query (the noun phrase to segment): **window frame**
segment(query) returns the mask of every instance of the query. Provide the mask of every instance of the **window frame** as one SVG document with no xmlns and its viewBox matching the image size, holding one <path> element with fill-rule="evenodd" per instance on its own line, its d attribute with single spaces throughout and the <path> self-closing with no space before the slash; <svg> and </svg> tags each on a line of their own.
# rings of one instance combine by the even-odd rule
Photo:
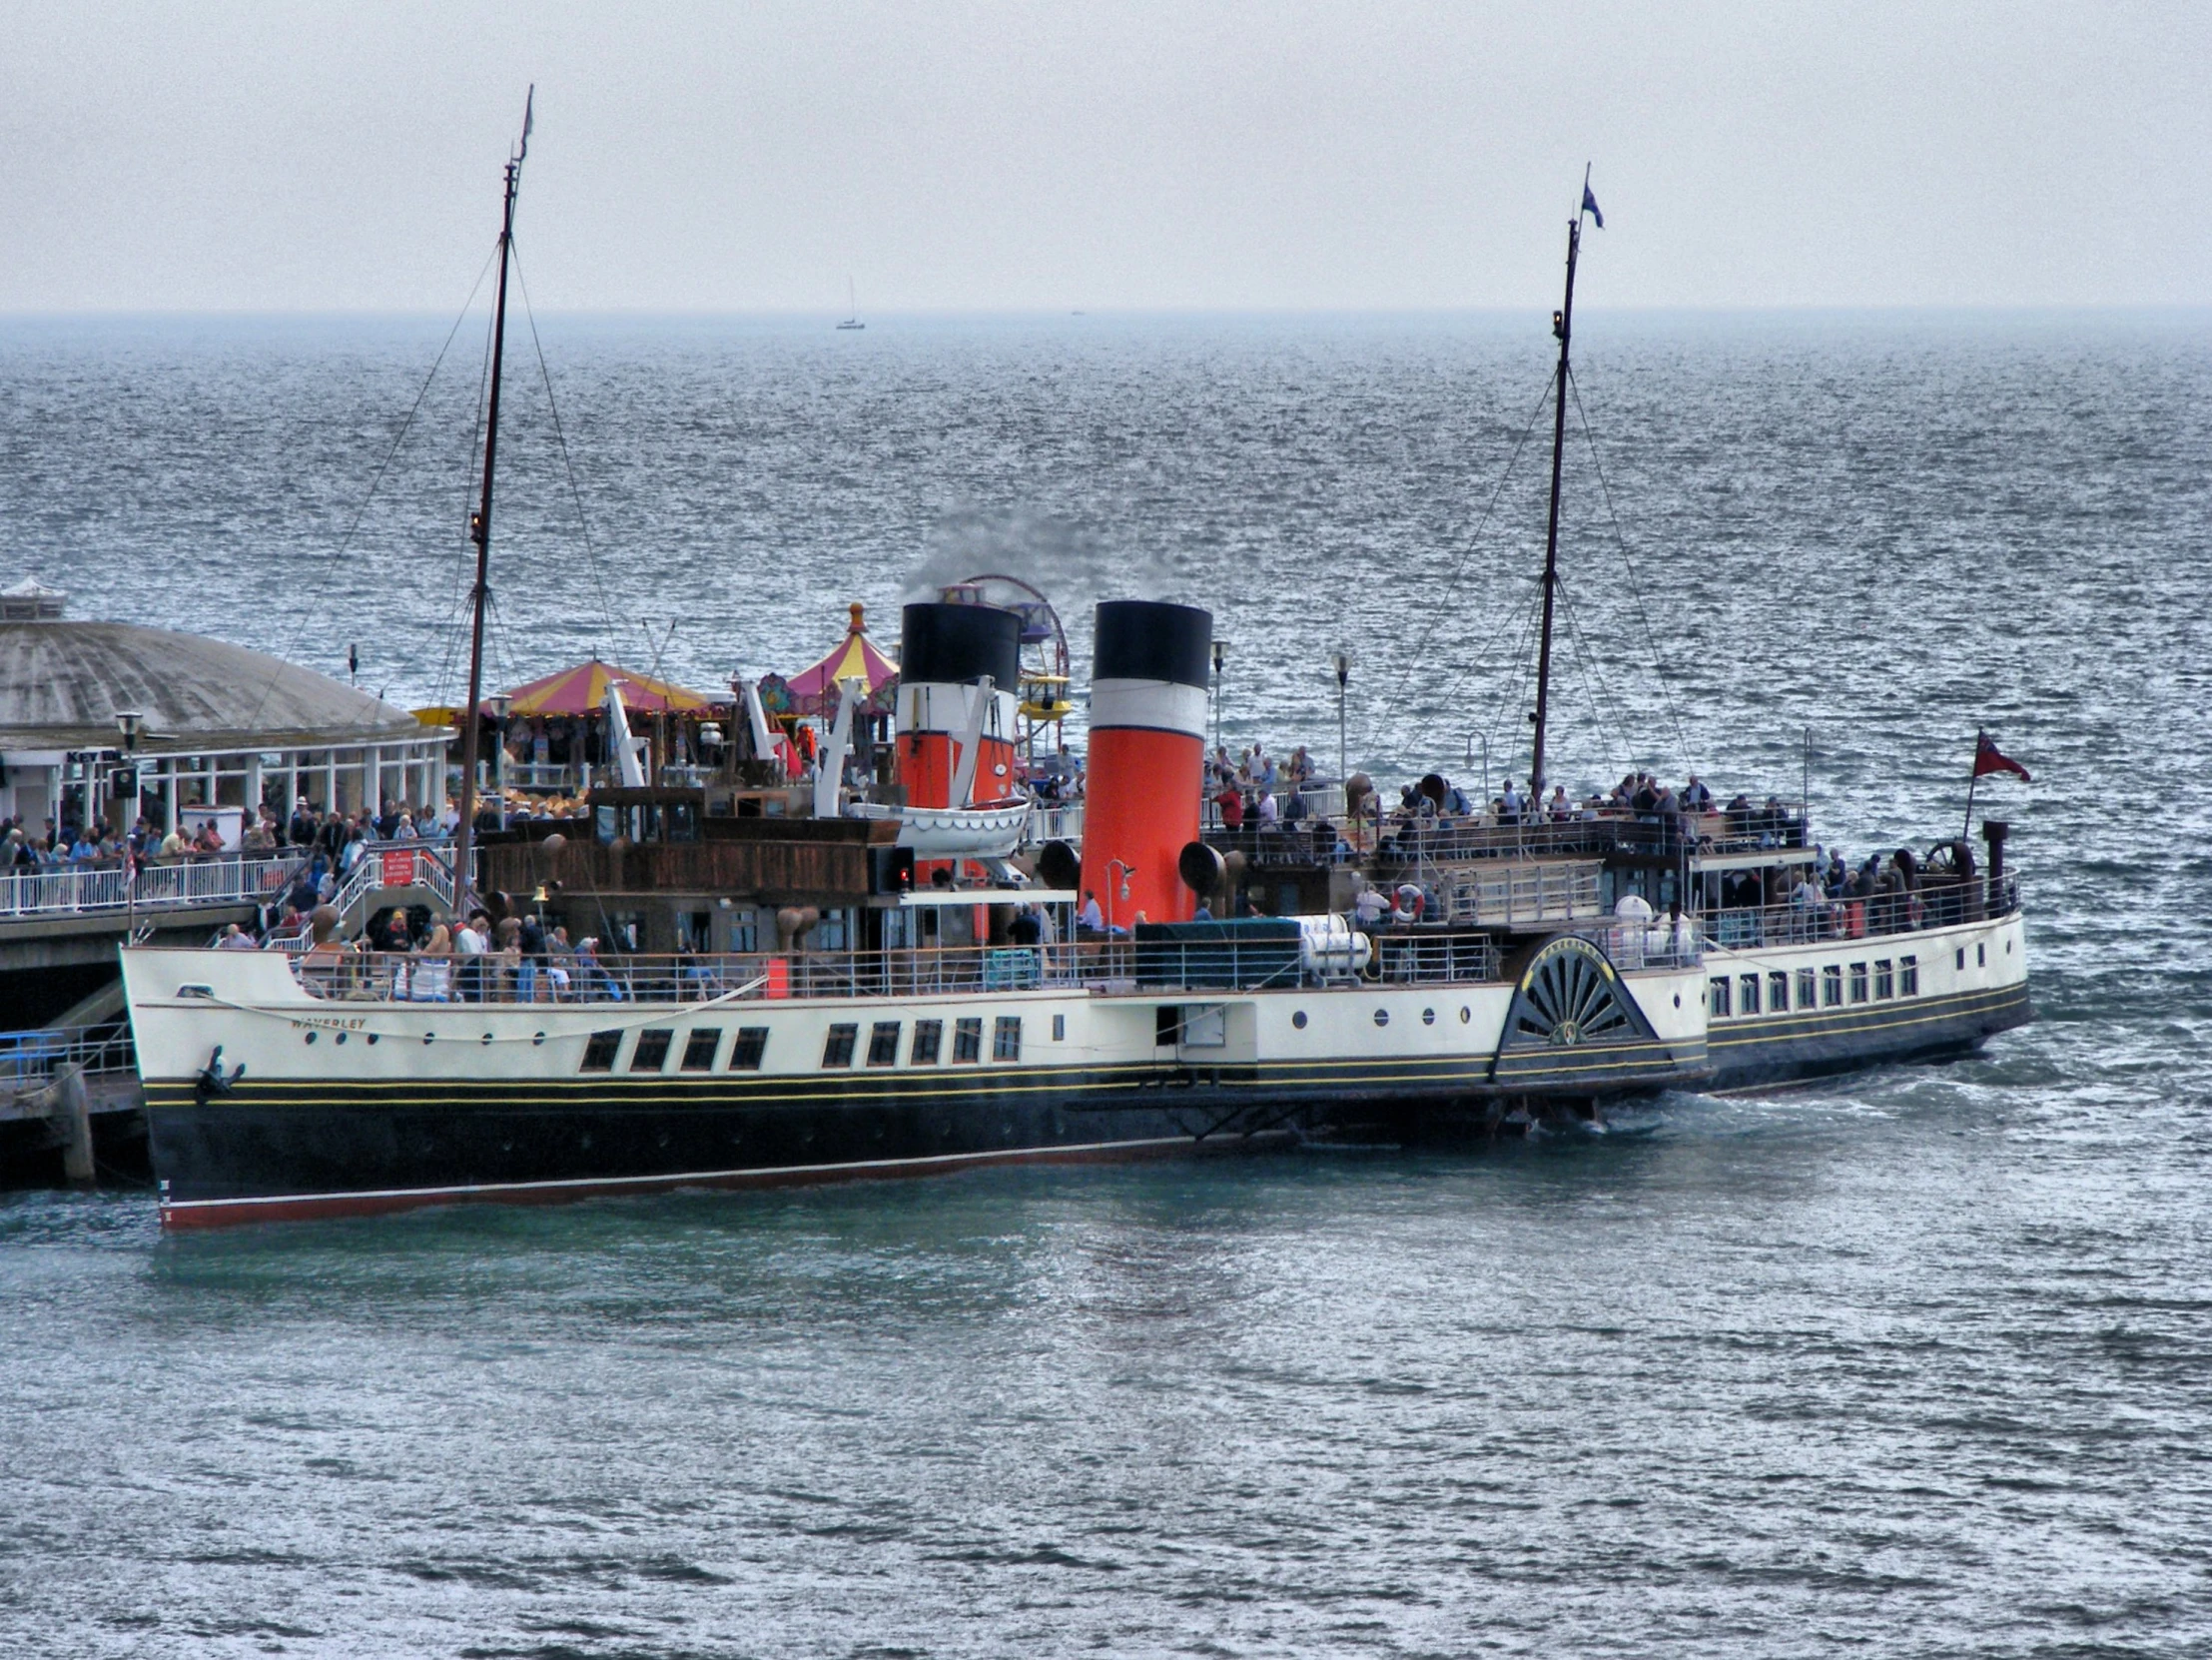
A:
<svg viewBox="0 0 2212 1660">
<path fill-rule="evenodd" d="M 940 1066 L 943 1047 L 944 1022 L 940 1019 L 915 1020 L 909 1051 L 909 1066 Z"/>
<path fill-rule="evenodd" d="M 1808 966 L 1797 969 L 1794 1003 L 1795 1008 L 1805 1011 L 1813 1011 L 1818 1009 L 1818 989 L 1819 977 L 1816 968 Z"/>
<path fill-rule="evenodd" d="M 690 1029 L 678 1065 L 679 1073 L 710 1073 L 715 1070 L 715 1063 L 719 1055 L 723 1029 L 717 1026 L 702 1026 Z"/>
<path fill-rule="evenodd" d="M 1709 1018 L 1716 1019 L 1730 1018 L 1732 1014 L 1733 992 L 1733 982 L 1729 974 L 1709 977 Z"/>
<path fill-rule="evenodd" d="M 1821 1005 L 1823 1009 L 1843 1008 L 1843 966 L 1840 962 L 1823 965 L 1821 973 L 1821 984 L 1822 990 Z"/>
<path fill-rule="evenodd" d="M 1899 996 L 1905 998 L 1917 997 L 1919 990 L 1919 966 L 1916 954 L 1898 958 L 1898 974 Z"/>
<path fill-rule="evenodd" d="M 957 1065 L 981 1064 L 982 1058 L 983 1022 L 981 1017 L 959 1017 L 955 1024 L 955 1041 L 952 1062 Z"/>
<path fill-rule="evenodd" d="M 1873 1000 L 1877 1002 L 1893 1000 L 1895 996 L 1893 962 L 1889 959 L 1875 959 L 1872 965 L 1873 984 L 1872 989 Z"/>
<path fill-rule="evenodd" d="M 638 1032 L 626 1071 L 632 1073 L 659 1074 L 663 1072 L 673 1045 L 674 1028 L 647 1028 Z"/>
<path fill-rule="evenodd" d="M 1023 1020 L 1020 1015 L 999 1015 L 995 1021 L 992 1040 L 992 1062 L 1020 1064 L 1021 1056 Z"/>
<path fill-rule="evenodd" d="M 1772 970 L 1768 972 L 1767 1005 L 1769 1014 L 1790 1012 L 1791 1004 L 1791 976 L 1789 970 Z"/>
<path fill-rule="evenodd" d="M 1870 979 L 1867 961 L 1860 960 L 1849 963 L 1849 989 L 1848 1002 L 1854 1006 L 1867 1004 L 1870 1000 Z"/>
<path fill-rule="evenodd" d="M 857 1043 L 859 1027 L 858 1022 L 834 1022 L 827 1028 L 820 1070 L 850 1070 L 853 1064 Z"/>
<path fill-rule="evenodd" d="M 578 1071 L 585 1074 L 612 1074 L 616 1069 L 625 1034 L 621 1029 L 590 1033 Z"/>
<path fill-rule="evenodd" d="M 865 1065 L 869 1068 L 896 1067 L 904 1023 L 898 1020 L 872 1022 Z"/>
<path fill-rule="evenodd" d="M 726 1070 L 732 1072 L 760 1072 L 763 1067 L 771 1029 L 764 1026 L 738 1028 Z"/>
<path fill-rule="evenodd" d="M 1740 975 L 1737 996 L 1739 1013 L 1747 1017 L 1759 1015 L 1762 1011 L 1762 976 L 1757 971 Z"/>
</svg>

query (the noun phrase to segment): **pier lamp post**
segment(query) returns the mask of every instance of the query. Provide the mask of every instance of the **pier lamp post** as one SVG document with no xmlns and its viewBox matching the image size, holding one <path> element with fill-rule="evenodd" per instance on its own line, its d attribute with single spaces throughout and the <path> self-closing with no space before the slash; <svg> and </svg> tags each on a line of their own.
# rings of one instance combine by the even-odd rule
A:
<svg viewBox="0 0 2212 1660">
<path fill-rule="evenodd" d="M 1217 752 L 1221 745 L 1221 683 L 1225 658 L 1225 643 L 1215 638 L 1211 643 L 1211 663 L 1213 678 L 1214 722 L 1214 747 Z"/>
<path fill-rule="evenodd" d="M 1340 651 L 1335 654 L 1333 661 L 1338 693 L 1339 757 L 1338 780 L 1341 785 L 1348 777 L 1346 731 L 1346 701 L 1350 660 L 1344 652 Z"/>
<path fill-rule="evenodd" d="M 1490 798 L 1490 748 L 1488 734 L 1480 734 L 1479 739 L 1482 751 L 1482 801 L 1486 808 Z M 1473 766 L 1474 748 L 1478 740 L 1478 735 L 1471 735 L 1467 741 L 1466 757 L 1468 765 Z"/>
<path fill-rule="evenodd" d="M 492 693 L 487 699 L 492 708 L 497 730 L 497 745 L 494 769 L 493 787 L 498 803 L 499 825 L 504 828 L 506 811 L 504 799 L 507 773 L 507 724 L 511 701 L 509 693 Z"/>
<path fill-rule="evenodd" d="M 136 808 L 138 794 L 135 757 L 140 737 L 144 730 L 145 718 L 143 712 L 134 709 L 116 711 L 113 717 L 123 739 L 126 761 L 132 773 L 134 824 L 137 817 Z M 126 927 L 126 943 L 132 942 L 135 935 L 135 886 L 142 850 L 134 850 L 130 841 L 130 829 L 123 831 L 127 920 Z"/>
</svg>

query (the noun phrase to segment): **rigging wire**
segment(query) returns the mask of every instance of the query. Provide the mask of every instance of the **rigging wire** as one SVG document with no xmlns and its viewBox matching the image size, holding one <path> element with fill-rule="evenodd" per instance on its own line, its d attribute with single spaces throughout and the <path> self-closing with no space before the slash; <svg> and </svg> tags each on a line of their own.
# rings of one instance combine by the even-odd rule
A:
<svg viewBox="0 0 2212 1660">
<path fill-rule="evenodd" d="M 1502 666 L 1510 673 L 1514 665 L 1525 661 L 1529 638 L 1537 626 L 1540 613 L 1540 588 L 1532 588 L 1525 604 L 1520 625 L 1511 650 L 1502 657 Z M 1502 729 L 1507 706 L 1518 706 L 1530 700 L 1521 695 L 1521 679 L 1514 677 L 1507 680 L 1494 703 L 1484 730 L 1488 738 L 1499 739 L 1507 735 Z M 1502 751 L 1509 766 L 1517 748 L 1517 744 L 1505 746 Z M 1462 671 L 1462 680 L 1471 669 Z"/>
<path fill-rule="evenodd" d="M 1468 534 L 1438 604 L 1430 609 L 1429 621 L 1417 641 L 1411 656 L 1413 663 L 1419 663 L 1445 614 L 1445 606 L 1455 591 L 1484 529 L 1495 511 L 1522 452 L 1540 417 L 1544 401 L 1549 397 L 1558 376 L 1556 368 L 1549 377 L 1516 440 L 1506 466 L 1474 527 Z M 1455 681 L 1451 690 L 1456 691 L 1459 682 Z"/>
<path fill-rule="evenodd" d="M 1583 669 L 1593 711 L 1601 732 L 1610 726 L 1619 740 L 1629 745 L 1628 758 L 1632 766 L 1636 755 L 1624 704 L 1604 675 L 1600 666 L 1602 659 L 1591 645 L 1566 584 L 1561 583 L 1560 590 L 1570 640 Z M 1609 716 L 1606 703 L 1613 705 Z"/>
<path fill-rule="evenodd" d="M 514 268 L 534 351 L 546 394 L 554 431 L 578 521 L 604 624 L 611 635 L 617 632 L 598 554 L 592 535 L 559 414 L 545 358 L 539 338 L 518 251 L 514 251 Z"/>
<path fill-rule="evenodd" d="M 397 431 L 344 535 L 328 555 L 324 575 L 347 553 L 426 399 L 437 374 L 489 270 L 492 260 L 488 256 Z M 299 625 L 284 651 L 279 667 L 272 670 L 248 722 L 255 727 L 283 671 L 297 651 L 308 629 L 317 621 L 318 613 L 311 608 L 304 610 Z M 362 723 L 369 724 L 365 710 Z"/>
<path fill-rule="evenodd" d="M 1647 602 L 1625 539 L 1591 425 L 1579 392 L 1579 384 L 1570 369 L 1568 384 L 1598 478 L 1617 547 L 1629 579 L 1630 587 L 1648 636 L 1656 636 Z M 1682 720 L 1673 699 L 1666 675 L 1654 669 L 1653 677 L 1658 685 L 1668 717 L 1674 727 L 1681 757 L 1686 766 L 1691 762 L 1692 752 Z"/>
</svg>

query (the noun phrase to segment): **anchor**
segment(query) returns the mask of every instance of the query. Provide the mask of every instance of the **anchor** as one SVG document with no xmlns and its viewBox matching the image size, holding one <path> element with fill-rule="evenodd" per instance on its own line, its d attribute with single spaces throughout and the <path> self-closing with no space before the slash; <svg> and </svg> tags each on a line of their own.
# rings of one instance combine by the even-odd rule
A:
<svg viewBox="0 0 2212 1660">
<path fill-rule="evenodd" d="M 194 1085 L 198 1105 L 206 1106 L 212 1098 L 229 1095 L 233 1088 L 245 1075 L 247 1069 L 245 1063 L 240 1063 L 226 1075 L 222 1066 L 223 1045 L 216 1045 L 207 1066 L 198 1076 Z"/>
</svg>

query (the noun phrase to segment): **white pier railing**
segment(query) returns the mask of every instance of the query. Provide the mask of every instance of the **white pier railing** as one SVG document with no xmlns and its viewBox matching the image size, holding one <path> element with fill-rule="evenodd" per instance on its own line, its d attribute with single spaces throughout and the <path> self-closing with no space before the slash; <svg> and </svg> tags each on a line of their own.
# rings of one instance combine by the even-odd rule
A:
<svg viewBox="0 0 2212 1660">
<path fill-rule="evenodd" d="M 134 895 L 130 874 L 120 865 L 0 874 L 0 920 L 109 912 L 158 911 L 263 903 L 280 896 L 305 860 L 293 855 L 262 857 L 219 855 L 170 863 L 148 863 L 138 870 Z"/>
</svg>

